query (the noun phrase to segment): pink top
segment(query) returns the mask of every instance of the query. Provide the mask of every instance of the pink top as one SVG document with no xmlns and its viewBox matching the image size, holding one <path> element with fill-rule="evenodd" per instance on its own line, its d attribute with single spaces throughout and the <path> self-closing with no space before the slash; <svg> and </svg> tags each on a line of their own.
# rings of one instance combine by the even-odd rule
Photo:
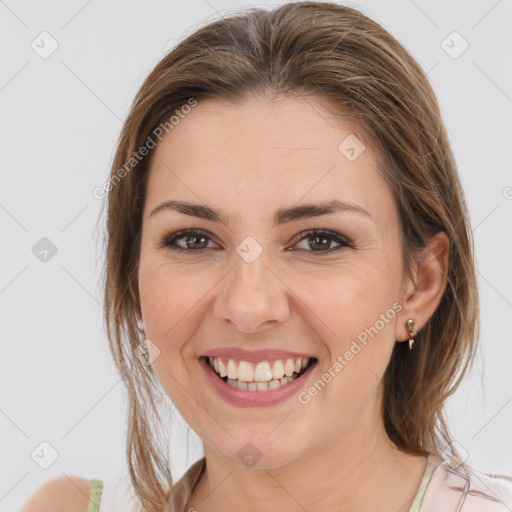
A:
<svg viewBox="0 0 512 512">
<path fill-rule="evenodd" d="M 440 462 L 433 472 L 425 492 L 419 512 L 510 512 L 512 508 L 512 476 L 507 476 L 480 472 L 466 464 L 458 465 L 449 460 L 443 460 L 437 457 Z"/>
<path fill-rule="evenodd" d="M 427 465 L 413 502 L 408 512 L 512 512 L 512 477 L 480 472 L 465 464 L 459 466 L 449 460 L 445 460 L 431 453 L 427 460 Z M 129 512 L 133 510 L 136 502 L 132 492 L 130 497 L 127 496 L 128 485 L 115 487 L 107 485 L 103 489 L 103 483 L 99 480 L 91 480 L 91 494 L 89 512 L 96 512 L 101 505 L 101 512 Z M 185 506 L 192 492 L 205 470 L 206 462 L 204 456 L 192 465 L 175 485 L 174 493 L 171 499 L 171 512 L 186 512 Z"/>
</svg>

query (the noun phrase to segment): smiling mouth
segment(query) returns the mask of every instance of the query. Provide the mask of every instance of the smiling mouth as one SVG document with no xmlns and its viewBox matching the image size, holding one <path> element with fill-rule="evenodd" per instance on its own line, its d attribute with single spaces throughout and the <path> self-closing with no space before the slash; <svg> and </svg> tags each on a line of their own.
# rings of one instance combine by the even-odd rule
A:
<svg viewBox="0 0 512 512">
<path fill-rule="evenodd" d="M 291 358 L 269 362 L 263 361 L 256 363 L 233 359 L 224 359 L 217 357 L 212 357 L 202 356 L 212 371 L 225 383 L 234 388 L 246 391 L 267 391 L 281 387 L 300 377 L 313 366 L 317 363 L 317 358 Z"/>
</svg>

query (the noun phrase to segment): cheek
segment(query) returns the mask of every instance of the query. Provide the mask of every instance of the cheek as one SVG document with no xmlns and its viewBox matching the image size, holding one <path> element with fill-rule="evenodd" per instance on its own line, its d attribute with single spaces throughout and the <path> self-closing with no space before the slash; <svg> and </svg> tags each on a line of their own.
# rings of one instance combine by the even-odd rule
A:
<svg viewBox="0 0 512 512">
<path fill-rule="evenodd" d="M 399 309 L 396 281 L 397 264 L 384 268 L 382 257 L 380 262 L 370 261 L 346 264 L 341 267 L 331 268 L 323 274 L 318 274 L 314 277 L 303 278 L 296 283 L 297 294 L 307 307 L 303 311 L 310 311 L 307 320 L 326 347 L 328 354 L 324 360 L 322 370 L 336 376 L 337 385 L 333 386 L 333 392 L 341 394 L 336 398 L 342 403 L 349 403 L 351 395 L 363 396 L 370 394 L 381 378 L 389 361 L 394 344 L 395 319 Z"/>
<path fill-rule="evenodd" d="M 212 291 L 218 279 L 208 271 L 200 271 L 199 267 L 189 264 L 173 264 L 166 262 L 141 258 L 139 281 L 139 290 L 143 317 L 147 335 L 159 348 L 164 357 L 155 362 L 157 366 L 166 364 L 170 367 L 175 369 L 179 367 L 182 360 L 182 352 L 187 340 L 192 338 L 201 321 L 201 316 L 205 316 L 205 309 L 208 304 L 208 293 Z"/>
<path fill-rule="evenodd" d="M 184 362 L 183 351 L 187 339 L 191 337 L 198 321 L 196 316 L 201 305 L 196 303 L 201 295 L 198 282 L 190 276 L 194 274 L 186 269 L 171 268 L 168 264 L 141 258 L 139 278 L 139 291 L 146 335 L 158 348 L 160 352 L 158 356 L 152 363 L 152 368 L 159 382 L 175 406 L 181 411 L 187 410 L 187 398 L 188 394 L 183 391 L 183 387 L 188 388 L 188 381 L 190 374 Z M 185 418 L 192 422 L 194 418 Z"/>
<path fill-rule="evenodd" d="M 318 317 L 329 329 L 332 335 L 340 336 L 353 335 L 370 323 L 372 324 L 379 319 L 379 315 L 391 307 L 397 296 L 396 292 L 397 288 L 394 283 L 394 269 L 389 269 L 380 268 L 378 264 L 348 263 L 341 266 L 326 269 L 312 276 L 296 276 L 297 282 L 293 290 L 300 290 L 300 298 Z"/>
</svg>

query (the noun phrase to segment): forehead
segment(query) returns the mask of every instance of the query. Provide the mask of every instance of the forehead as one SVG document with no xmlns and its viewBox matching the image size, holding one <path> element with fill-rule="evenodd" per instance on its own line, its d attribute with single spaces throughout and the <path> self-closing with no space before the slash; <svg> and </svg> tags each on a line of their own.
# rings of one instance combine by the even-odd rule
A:
<svg viewBox="0 0 512 512">
<path fill-rule="evenodd" d="M 346 136 L 351 134 L 355 137 L 354 128 L 346 121 L 334 116 L 331 108 L 320 97 L 297 97 L 281 96 L 271 100 L 261 96 L 248 95 L 235 103 L 223 99 L 213 98 L 203 99 L 176 123 L 171 132 L 165 135 L 155 152 L 162 153 L 166 148 L 176 150 L 180 145 L 180 153 L 193 152 L 187 156 L 189 163 L 195 156 L 202 157 L 206 155 L 215 158 L 216 154 L 226 158 L 226 152 L 233 152 L 232 158 L 258 154 L 263 159 L 269 152 L 272 157 L 279 152 L 286 153 L 288 159 L 298 153 L 297 159 L 304 158 L 307 153 L 329 157 L 339 152 L 339 145 Z M 263 154 L 261 148 L 266 149 Z"/>
<path fill-rule="evenodd" d="M 225 201 L 236 202 L 239 207 L 284 206 L 297 202 L 303 197 L 309 201 L 338 199 L 358 202 L 367 210 L 392 207 L 391 192 L 379 172 L 373 148 L 354 129 L 349 123 L 334 117 L 326 103 L 316 98 L 282 97 L 270 100 L 259 96 L 249 96 L 237 104 L 214 98 L 201 100 L 165 135 L 157 146 L 151 163 L 147 194 L 147 207 L 154 207 L 157 202 L 176 197 L 197 200 L 198 197 L 221 208 Z"/>
</svg>

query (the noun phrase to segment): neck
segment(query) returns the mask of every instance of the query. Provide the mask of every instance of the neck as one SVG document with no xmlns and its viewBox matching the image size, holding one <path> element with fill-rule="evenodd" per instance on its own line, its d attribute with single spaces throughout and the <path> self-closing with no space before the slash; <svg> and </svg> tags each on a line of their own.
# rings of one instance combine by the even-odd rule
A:
<svg viewBox="0 0 512 512">
<path fill-rule="evenodd" d="M 376 419 L 374 424 L 366 419 L 341 436 L 337 436 L 335 444 L 329 443 L 308 452 L 301 452 L 300 457 L 281 467 L 270 469 L 247 468 L 227 460 L 205 445 L 206 470 L 190 499 L 187 508 L 192 507 L 202 512 L 216 511 L 235 512 L 250 503 L 252 512 L 281 512 L 285 510 L 336 510 L 342 512 L 369 511 L 392 512 L 407 512 L 412 504 L 425 469 L 426 461 L 424 456 L 412 455 L 399 451 L 386 435 L 383 424 Z"/>
</svg>

